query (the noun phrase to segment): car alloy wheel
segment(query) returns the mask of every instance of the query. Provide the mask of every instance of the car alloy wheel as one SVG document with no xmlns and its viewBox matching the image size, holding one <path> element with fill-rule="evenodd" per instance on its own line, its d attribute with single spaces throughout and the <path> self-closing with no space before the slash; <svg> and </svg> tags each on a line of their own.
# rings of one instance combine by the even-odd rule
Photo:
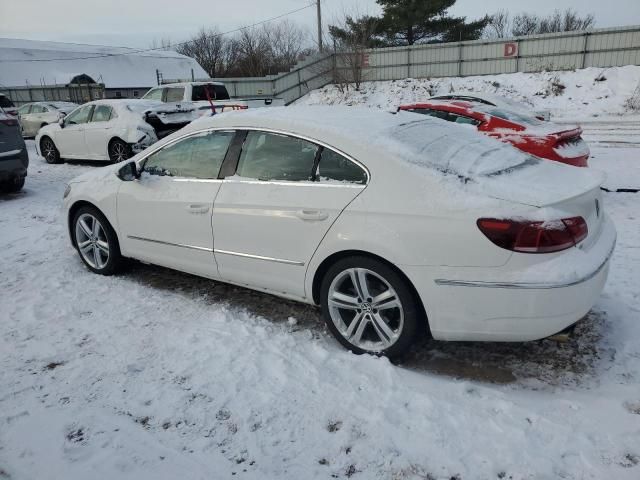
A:
<svg viewBox="0 0 640 480">
<path fill-rule="evenodd" d="M 57 150 L 52 140 L 46 137 L 42 142 L 41 147 L 42 154 L 45 159 L 47 163 L 53 164 L 58 162 L 59 159 Z"/>
<path fill-rule="evenodd" d="M 350 344 L 366 352 L 378 353 L 388 349 L 398 340 L 402 333 L 404 325 L 404 310 L 400 297 L 390 283 L 380 275 L 366 268 L 350 268 L 343 271 L 335 277 L 329 287 L 327 300 L 329 315 L 339 334 Z"/>
<path fill-rule="evenodd" d="M 75 227 L 76 244 L 83 259 L 88 265 L 97 270 L 101 270 L 106 267 L 109 260 L 110 250 L 109 242 L 104 228 L 96 217 L 88 213 L 84 213 L 78 217 Z"/>
<path fill-rule="evenodd" d="M 109 150 L 109 154 L 110 160 L 114 163 L 118 163 L 128 159 L 130 157 L 129 148 L 126 144 L 120 141 L 116 140 L 110 144 Z"/>
</svg>

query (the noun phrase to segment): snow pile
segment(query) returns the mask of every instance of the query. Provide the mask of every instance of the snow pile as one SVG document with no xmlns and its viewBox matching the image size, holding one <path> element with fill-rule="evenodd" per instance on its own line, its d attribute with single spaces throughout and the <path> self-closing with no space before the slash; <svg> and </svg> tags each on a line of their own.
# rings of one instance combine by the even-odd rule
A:
<svg viewBox="0 0 640 480">
<path fill-rule="evenodd" d="M 393 109 L 402 104 L 419 102 L 436 95 L 457 92 L 483 93 L 502 96 L 528 105 L 535 111 L 550 111 L 553 119 L 582 119 L 607 115 L 620 115 L 628 113 L 628 101 L 640 83 L 640 65 L 608 68 L 589 68 L 575 71 L 503 74 L 479 76 L 424 79 L 407 79 L 394 81 L 364 82 L 359 92 L 351 88 L 343 93 L 333 84 L 314 91 L 297 101 L 297 104 L 360 105 L 386 109 Z"/>
</svg>

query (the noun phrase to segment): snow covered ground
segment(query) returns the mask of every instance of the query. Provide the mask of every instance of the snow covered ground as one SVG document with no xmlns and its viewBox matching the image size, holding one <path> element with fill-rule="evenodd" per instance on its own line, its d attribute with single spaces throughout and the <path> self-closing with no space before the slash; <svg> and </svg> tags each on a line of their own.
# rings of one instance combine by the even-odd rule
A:
<svg viewBox="0 0 640 480">
<path fill-rule="evenodd" d="M 139 263 L 120 276 L 106 278 L 89 273 L 70 246 L 59 214 L 62 194 L 67 180 L 98 165 L 87 163 L 49 165 L 36 155 L 29 141 L 32 162 L 24 192 L 0 197 L 0 480 L 9 479 L 291 479 L 324 478 L 385 479 L 638 479 L 640 470 L 640 193 L 605 193 L 605 207 L 617 224 L 619 238 L 605 292 L 567 345 L 546 341 L 518 344 L 452 343 L 424 342 L 411 358 L 396 367 L 386 360 L 344 352 L 324 328 L 315 309 L 254 292 Z M 589 125 L 586 136 L 594 153 L 593 165 L 610 173 L 610 185 L 639 185 L 640 125 L 627 117 Z M 617 144 L 618 136 L 634 142 Z"/>
<path fill-rule="evenodd" d="M 625 106 L 626 101 L 640 86 L 640 65 L 608 68 L 588 68 L 576 71 L 504 74 L 479 76 L 424 79 L 407 79 L 394 81 L 364 82 L 358 92 L 352 88 L 342 93 L 334 84 L 315 90 L 298 100 L 296 104 L 331 104 L 364 105 L 376 108 L 393 109 L 402 104 L 418 102 L 432 96 L 454 92 L 469 92 L 484 93 L 506 97 L 530 106 L 533 111 L 545 110 L 550 112 L 553 121 L 590 121 L 624 117 L 626 121 L 640 121 L 640 112 L 632 116 Z"/>
</svg>

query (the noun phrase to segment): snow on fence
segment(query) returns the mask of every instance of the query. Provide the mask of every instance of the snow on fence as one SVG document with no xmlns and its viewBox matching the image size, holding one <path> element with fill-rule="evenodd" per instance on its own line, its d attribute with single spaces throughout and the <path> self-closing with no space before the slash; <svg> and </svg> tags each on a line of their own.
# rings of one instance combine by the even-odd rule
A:
<svg viewBox="0 0 640 480">
<path fill-rule="evenodd" d="M 366 81 L 395 80 L 406 78 L 443 77 L 578 69 L 589 67 L 608 67 L 630 65 L 640 65 L 640 26 L 631 26 L 573 32 L 535 35 L 507 39 L 483 40 L 362 50 L 360 63 L 362 67 L 361 80 Z M 278 96 L 284 98 L 286 103 L 291 103 L 315 88 L 319 88 L 336 80 L 336 73 L 353 67 L 346 67 L 345 57 L 352 54 L 339 53 L 308 59 L 297 65 L 289 72 L 264 77 L 230 78 L 215 79 L 225 82 L 232 96 Z"/>
</svg>

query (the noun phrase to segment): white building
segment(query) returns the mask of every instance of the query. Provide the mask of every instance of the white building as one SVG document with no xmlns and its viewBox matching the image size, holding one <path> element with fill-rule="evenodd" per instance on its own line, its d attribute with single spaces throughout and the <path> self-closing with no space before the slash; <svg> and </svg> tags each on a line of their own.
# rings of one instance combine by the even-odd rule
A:
<svg viewBox="0 0 640 480">
<path fill-rule="evenodd" d="M 207 74 L 195 60 L 175 52 L 158 50 L 148 51 L 141 49 L 18 39 L 0 38 L 0 92 L 8 92 L 20 90 L 24 92 L 25 87 L 35 87 L 34 92 L 44 87 L 68 85 L 82 79 L 86 83 L 104 84 L 104 97 L 109 98 L 130 98 L 141 97 L 149 88 L 158 84 L 158 79 L 174 79 L 207 78 Z M 21 103 L 25 100 L 22 96 L 16 100 Z"/>
</svg>

